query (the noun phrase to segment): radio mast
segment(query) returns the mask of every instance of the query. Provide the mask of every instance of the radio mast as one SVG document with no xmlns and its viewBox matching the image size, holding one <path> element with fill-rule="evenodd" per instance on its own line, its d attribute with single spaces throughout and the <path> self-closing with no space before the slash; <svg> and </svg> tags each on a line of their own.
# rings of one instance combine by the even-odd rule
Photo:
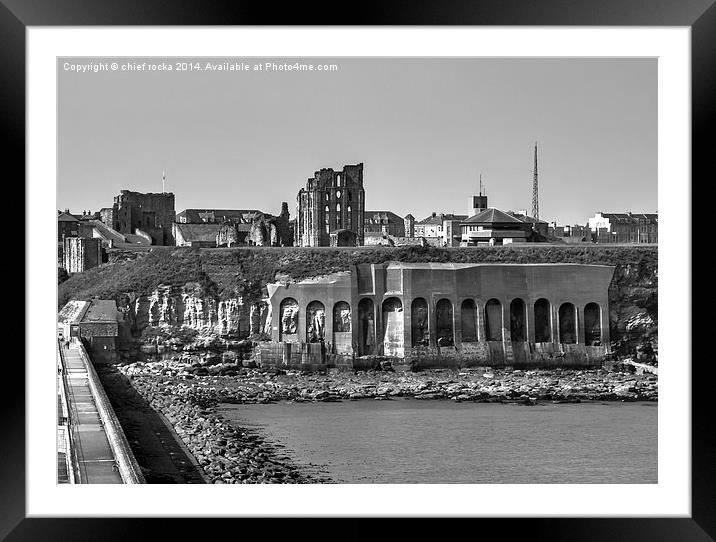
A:
<svg viewBox="0 0 716 542">
<path fill-rule="evenodd" d="M 534 155 L 534 170 L 533 183 L 532 206 L 532 216 L 537 220 L 539 220 L 539 212 L 538 189 L 538 169 L 537 146 L 537 142 L 535 142 Z"/>
</svg>

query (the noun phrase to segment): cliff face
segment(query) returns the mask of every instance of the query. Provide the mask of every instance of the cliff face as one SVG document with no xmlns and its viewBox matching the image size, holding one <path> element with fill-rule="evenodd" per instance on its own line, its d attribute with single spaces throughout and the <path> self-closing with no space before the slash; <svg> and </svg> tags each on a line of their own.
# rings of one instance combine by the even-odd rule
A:
<svg viewBox="0 0 716 542">
<path fill-rule="evenodd" d="M 235 339 L 245 338 L 251 334 L 266 332 L 270 322 L 270 305 L 262 302 L 246 304 L 240 296 L 221 299 L 208 293 L 197 283 L 187 283 L 184 287 L 170 286 L 160 286 L 148 295 L 141 295 L 131 292 L 120 295 L 117 300 L 120 310 L 125 313 L 125 321 L 132 336 L 139 337 L 147 330 L 158 329 L 171 333 L 171 328 L 181 328 L 194 331 L 200 337 L 221 337 Z"/>
<path fill-rule="evenodd" d="M 125 319 L 131 327 L 132 334 L 136 336 L 148 327 L 186 327 L 206 336 L 235 336 L 248 335 L 247 325 L 248 315 L 241 298 L 235 297 L 222 300 L 208 294 L 196 283 L 187 283 L 184 287 L 170 286 L 160 286 L 148 295 L 141 295 L 131 292 L 119 296 L 118 304 L 125 314 Z"/>
<path fill-rule="evenodd" d="M 655 364 L 658 356 L 658 270 L 655 261 L 653 264 L 635 263 L 622 264 L 616 267 L 609 293 L 610 301 L 610 322 L 613 353 L 621 357 L 628 356 L 633 357 L 638 361 Z"/>
</svg>

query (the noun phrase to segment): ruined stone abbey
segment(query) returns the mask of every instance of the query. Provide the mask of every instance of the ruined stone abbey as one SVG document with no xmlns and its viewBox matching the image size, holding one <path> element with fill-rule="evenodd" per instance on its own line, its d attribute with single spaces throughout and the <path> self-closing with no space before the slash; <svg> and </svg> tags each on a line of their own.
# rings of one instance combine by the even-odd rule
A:
<svg viewBox="0 0 716 542">
<path fill-rule="evenodd" d="M 295 246 L 311 247 L 330 246 L 359 246 L 364 244 L 364 228 L 365 194 L 363 186 L 363 162 L 356 165 L 347 165 L 339 172 L 328 167 L 316 172 L 313 178 L 308 179 L 306 186 L 297 193 L 297 216 L 295 230 Z"/>
</svg>

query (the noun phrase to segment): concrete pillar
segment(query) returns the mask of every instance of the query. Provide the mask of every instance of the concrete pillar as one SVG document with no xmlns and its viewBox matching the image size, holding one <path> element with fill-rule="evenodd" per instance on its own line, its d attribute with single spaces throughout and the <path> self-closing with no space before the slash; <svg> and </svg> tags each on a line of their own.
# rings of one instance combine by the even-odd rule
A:
<svg viewBox="0 0 716 542">
<path fill-rule="evenodd" d="M 550 305 L 552 337 L 552 342 L 556 345 L 560 344 L 559 329 L 559 306 L 556 304 L 550 301 Z"/>
<path fill-rule="evenodd" d="M 306 305 L 302 306 L 297 299 L 298 307 L 298 311 L 297 326 L 296 333 L 299 343 L 303 343 L 306 342 Z"/>
<path fill-rule="evenodd" d="M 429 296 L 426 300 L 428 307 L 428 319 L 427 317 L 429 332 L 429 346 L 433 348 L 437 347 L 437 337 L 436 328 L 435 315 L 436 301 Z"/>
<path fill-rule="evenodd" d="M 586 343 L 585 335 L 584 312 L 584 308 L 575 305 L 575 325 L 577 333 L 577 344 L 585 345 Z"/>
<path fill-rule="evenodd" d="M 271 337 L 273 342 L 280 342 L 280 329 L 281 323 L 280 306 L 280 302 L 276 302 L 268 301 L 271 305 Z"/>
<path fill-rule="evenodd" d="M 534 344 L 536 340 L 535 316 L 534 315 L 534 300 L 526 300 L 525 303 L 525 314 L 526 320 L 527 338 L 527 342 Z"/>
<path fill-rule="evenodd" d="M 604 304 L 600 304 L 600 320 L 601 338 L 601 342 L 606 348 L 606 352 L 611 352 L 610 335 L 609 315 L 609 311 L 608 302 L 605 300 Z"/>
<path fill-rule="evenodd" d="M 382 299 L 378 303 L 374 297 L 374 328 L 375 346 L 374 351 L 376 355 L 383 355 L 384 351 L 384 347 L 382 315 Z"/>
<path fill-rule="evenodd" d="M 334 303 L 329 306 L 324 302 L 325 314 L 324 342 L 326 345 L 326 351 L 329 353 L 333 353 L 333 342 L 334 344 L 333 327 Z"/>
<path fill-rule="evenodd" d="M 484 317 L 485 319 L 484 309 L 484 305 L 479 299 L 475 299 L 476 307 L 477 329 L 477 338 L 479 342 L 486 342 L 485 329 L 485 325 Z"/>
<path fill-rule="evenodd" d="M 403 305 L 403 312 L 404 316 L 403 321 L 404 329 L 403 333 L 404 339 L 404 350 L 406 354 L 408 353 L 410 348 L 412 348 L 412 299 L 405 298 Z"/>
<path fill-rule="evenodd" d="M 502 336 L 503 342 L 511 342 L 510 316 L 510 308 L 509 303 L 506 303 L 501 300 L 500 299 L 502 308 Z"/>
<path fill-rule="evenodd" d="M 454 345 L 457 347 L 462 344 L 462 319 L 461 312 L 462 308 L 460 303 L 457 302 L 457 300 L 450 300 L 453 304 L 453 329 Z"/>
<path fill-rule="evenodd" d="M 502 307 L 502 340 L 505 364 L 506 365 L 512 365 L 514 362 L 514 356 L 511 339 L 510 312 L 510 307 L 509 302 L 506 303 L 500 299 Z"/>
</svg>

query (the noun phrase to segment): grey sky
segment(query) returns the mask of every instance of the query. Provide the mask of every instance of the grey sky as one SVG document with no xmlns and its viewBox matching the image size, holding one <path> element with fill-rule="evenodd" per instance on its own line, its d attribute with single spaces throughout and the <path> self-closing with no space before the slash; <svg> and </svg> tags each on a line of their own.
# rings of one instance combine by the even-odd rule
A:
<svg viewBox="0 0 716 542">
<path fill-rule="evenodd" d="M 337 63 L 336 72 L 107 71 L 80 73 L 63 70 L 64 61 L 82 65 L 87 59 L 58 59 L 58 208 L 79 212 L 109 206 L 121 189 L 160 193 L 162 169 L 167 169 L 167 191 L 175 192 L 177 212 L 185 208 L 256 208 L 277 214 L 281 201 L 287 201 L 293 217 L 297 192 L 317 169 L 363 162 L 366 210 L 388 210 L 422 219 L 432 211 L 466 213 L 467 196 L 477 193 L 478 175 L 482 172 L 490 206 L 506 210 L 531 209 L 534 140 L 539 146 L 540 218 L 570 224 L 583 224 L 597 211 L 657 211 L 657 61 L 653 59 L 328 59 L 276 59 L 276 63 Z M 174 64 L 178 59 L 92 59 L 104 62 Z M 225 59 L 191 59 L 201 65 Z M 266 59 L 241 59 L 251 66 Z"/>
</svg>

